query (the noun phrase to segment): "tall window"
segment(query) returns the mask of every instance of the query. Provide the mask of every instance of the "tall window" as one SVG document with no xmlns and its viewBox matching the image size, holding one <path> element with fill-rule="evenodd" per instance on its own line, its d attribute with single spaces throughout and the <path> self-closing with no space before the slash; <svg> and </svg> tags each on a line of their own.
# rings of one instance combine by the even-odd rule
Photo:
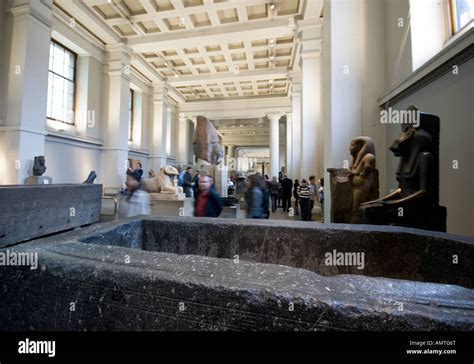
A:
<svg viewBox="0 0 474 364">
<path fill-rule="evenodd" d="M 134 114 L 134 92 L 131 88 L 130 90 L 129 97 L 129 114 L 128 133 L 128 140 L 131 141 L 133 140 L 133 134 Z"/>
<path fill-rule="evenodd" d="M 456 33 L 469 23 L 474 17 L 474 0 L 450 0 L 451 21 L 452 25 L 452 33 Z"/>
<path fill-rule="evenodd" d="M 74 124 L 75 81 L 76 61 L 77 55 L 60 44 L 53 41 L 50 44 L 49 70 L 48 91 L 47 117 L 51 119 L 69 124 Z"/>
</svg>

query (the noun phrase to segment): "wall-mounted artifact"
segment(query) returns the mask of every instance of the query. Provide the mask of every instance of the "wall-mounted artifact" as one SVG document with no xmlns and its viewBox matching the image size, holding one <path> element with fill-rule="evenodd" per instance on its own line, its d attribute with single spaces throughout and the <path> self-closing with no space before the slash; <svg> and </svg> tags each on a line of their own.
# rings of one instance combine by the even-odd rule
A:
<svg viewBox="0 0 474 364">
<path fill-rule="evenodd" d="M 439 205 L 439 145 L 440 119 L 434 115 L 419 113 L 419 121 L 415 123 L 402 123 L 402 130 L 399 136 L 393 143 L 390 148 L 394 155 L 400 158 L 399 166 L 396 172 L 396 178 L 399 184 L 398 188 L 388 195 L 382 198 L 362 204 L 361 209 L 363 216 L 363 223 L 382 225 L 396 225 L 438 231 L 446 231 L 446 220 L 447 212 L 446 207 Z M 409 109 L 417 111 L 416 107 L 410 107 Z"/>
<path fill-rule="evenodd" d="M 331 168 L 327 170 L 330 174 L 331 202 L 331 221 L 335 223 L 362 223 L 362 216 L 359 210 L 361 203 L 379 198 L 379 185 L 378 170 L 376 169 L 375 146 L 371 138 L 365 136 L 361 136 L 351 140 L 350 153 L 353 158 L 350 169 L 342 168 Z"/>
</svg>

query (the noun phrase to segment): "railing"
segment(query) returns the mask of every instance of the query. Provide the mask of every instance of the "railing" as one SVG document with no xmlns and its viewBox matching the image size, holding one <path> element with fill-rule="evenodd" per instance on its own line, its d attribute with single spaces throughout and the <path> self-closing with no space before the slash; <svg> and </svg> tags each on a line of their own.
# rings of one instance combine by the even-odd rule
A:
<svg viewBox="0 0 474 364">
<path fill-rule="evenodd" d="M 118 206 L 118 200 L 116 196 L 120 193 L 120 188 L 116 187 L 105 187 L 103 190 L 103 194 L 102 199 L 108 200 L 112 200 L 114 203 L 114 212 L 113 214 L 114 218 L 117 218 Z M 105 215 L 112 215 L 110 214 L 102 214 Z"/>
</svg>

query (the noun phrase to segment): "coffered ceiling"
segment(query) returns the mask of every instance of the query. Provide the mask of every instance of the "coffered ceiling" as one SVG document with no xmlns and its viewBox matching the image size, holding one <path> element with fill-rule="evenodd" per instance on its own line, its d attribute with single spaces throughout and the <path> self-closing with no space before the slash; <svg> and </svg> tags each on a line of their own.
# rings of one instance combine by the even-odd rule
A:
<svg viewBox="0 0 474 364">
<path fill-rule="evenodd" d="M 132 0 L 54 0 L 56 4 L 72 14 L 75 12 L 85 26 L 93 22 L 88 28 L 106 43 L 113 39 L 119 39 L 125 43 L 155 71 L 161 79 L 166 80 L 185 101 L 238 98 L 267 97 L 287 95 L 289 88 L 288 72 L 293 69 L 298 52 L 296 29 L 297 22 L 305 17 L 306 2 L 323 2 L 318 0 Z"/>
</svg>

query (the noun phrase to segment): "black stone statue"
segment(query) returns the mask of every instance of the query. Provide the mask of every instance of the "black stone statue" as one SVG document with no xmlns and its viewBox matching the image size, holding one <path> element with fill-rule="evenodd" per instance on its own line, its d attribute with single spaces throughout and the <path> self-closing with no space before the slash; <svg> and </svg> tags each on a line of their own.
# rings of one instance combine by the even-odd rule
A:
<svg viewBox="0 0 474 364">
<path fill-rule="evenodd" d="M 33 176 L 42 176 L 45 172 L 47 168 L 46 168 L 45 164 L 45 160 L 44 156 L 38 156 L 34 157 Z"/>
<path fill-rule="evenodd" d="M 91 171 L 89 175 L 85 181 L 82 183 L 87 184 L 93 184 L 95 179 L 97 176 L 95 171 Z"/>
<path fill-rule="evenodd" d="M 446 221 L 447 211 L 445 207 L 439 205 L 439 141 L 440 121 L 438 116 L 420 113 L 418 127 L 413 124 L 402 124 L 402 130 L 400 135 L 393 143 L 390 148 L 396 157 L 401 157 L 396 174 L 396 178 L 399 184 L 398 188 L 387 196 L 360 205 L 364 224 L 395 225 L 446 232 Z"/>
</svg>

